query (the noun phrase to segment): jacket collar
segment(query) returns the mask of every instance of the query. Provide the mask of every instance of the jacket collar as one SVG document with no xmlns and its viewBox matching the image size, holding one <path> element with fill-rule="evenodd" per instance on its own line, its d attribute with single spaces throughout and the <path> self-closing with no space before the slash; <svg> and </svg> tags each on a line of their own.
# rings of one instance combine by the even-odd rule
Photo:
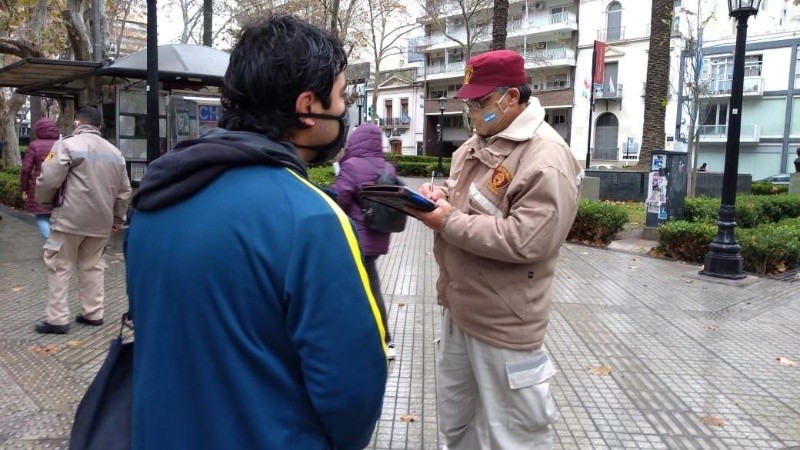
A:
<svg viewBox="0 0 800 450">
<path fill-rule="evenodd" d="M 100 129 L 92 125 L 84 124 L 82 124 L 77 127 L 73 131 L 72 135 L 76 135 L 86 133 L 90 133 L 100 135 Z"/>
</svg>

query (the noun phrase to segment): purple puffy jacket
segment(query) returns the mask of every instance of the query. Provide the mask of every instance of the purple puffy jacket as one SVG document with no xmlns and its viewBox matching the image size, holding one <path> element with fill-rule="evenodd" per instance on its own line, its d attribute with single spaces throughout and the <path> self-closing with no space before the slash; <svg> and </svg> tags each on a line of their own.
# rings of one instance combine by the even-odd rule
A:
<svg viewBox="0 0 800 450">
<path fill-rule="evenodd" d="M 50 214 L 51 210 L 40 206 L 35 200 L 36 181 L 40 174 L 42 163 L 55 143 L 59 139 L 60 131 L 57 124 L 51 119 L 47 117 L 43 117 L 34 124 L 34 131 L 36 139 L 29 144 L 28 149 L 23 159 L 20 175 L 20 190 L 27 193 L 26 209 L 33 214 Z"/>
<path fill-rule="evenodd" d="M 384 170 L 384 166 L 388 164 L 391 175 L 397 174 L 394 166 L 384 160 L 382 149 L 382 131 L 378 125 L 367 123 L 356 128 L 348 138 L 344 156 L 340 161 L 340 171 L 331 188 L 338 193 L 337 201 L 340 206 L 357 225 L 362 253 L 367 256 L 383 255 L 388 252 L 390 234 L 377 232 L 369 230 L 365 227 L 362 206 L 358 197 L 358 192 L 360 185 L 368 183 L 374 183 Z"/>
</svg>

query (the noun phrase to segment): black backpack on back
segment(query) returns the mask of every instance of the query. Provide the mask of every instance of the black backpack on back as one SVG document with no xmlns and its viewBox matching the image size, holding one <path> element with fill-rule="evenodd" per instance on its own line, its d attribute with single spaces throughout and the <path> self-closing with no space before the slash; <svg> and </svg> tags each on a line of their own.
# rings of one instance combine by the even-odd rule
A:
<svg viewBox="0 0 800 450">
<path fill-rule="evenodd" d="M 362 211 L 366 228 L 372 231 L 385 233 L 402 232 L 405 228 L 407 215 L 403 212 L 385 205 L 370 200 L 362 199 Z M 385 164 L 382 174 L 372 163 L 368 161 L 379 175 L 375 183 L 377 185 L 381 185 L 404 186 L 405 184 L 399 177 L 391 174 L 388 163 Z"/>
</svg>

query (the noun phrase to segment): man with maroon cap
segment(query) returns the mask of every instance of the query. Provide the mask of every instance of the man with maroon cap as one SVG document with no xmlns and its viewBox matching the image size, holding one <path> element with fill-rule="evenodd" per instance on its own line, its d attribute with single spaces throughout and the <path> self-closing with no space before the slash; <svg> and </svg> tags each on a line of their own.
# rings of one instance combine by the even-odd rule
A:
<svg viewBox="0 0 800 450">
<path fill-rule="evenodd" d="M 438 203 L 436 211 L 414 214 L 435 232 L 434 254 L 441 272 L 437 282 L 438 302 L 444 307 L 437 385 L 439 424 L 449 450 L 545 448 L 554 446 L 550 426 L 559 415 L 549 389 L 549 380 L 555 373 L 555 367 L 542 347 L 553 296 L 552 283 L 559 250 L 575 218 L 582 170 L 561 136 L 544 121 L 545 113 L 536 98 L 531 98 L 523 59 L 516 51 L 500 50 L 479 54 L 468 61 L 463 85 L 454 97 L 463 99 L 475 132 L 453 155 L 450 175 L 442 187 L 424 183 L 419 192 Z"/>
</svg>

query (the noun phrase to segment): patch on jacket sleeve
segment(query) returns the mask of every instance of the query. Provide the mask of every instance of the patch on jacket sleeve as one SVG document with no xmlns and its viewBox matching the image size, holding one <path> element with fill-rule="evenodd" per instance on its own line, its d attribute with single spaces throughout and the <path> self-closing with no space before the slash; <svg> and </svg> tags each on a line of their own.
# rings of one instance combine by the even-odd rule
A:
<svg viewBox="0 0 800 450">
<path fill-rule="evenodd" d="M 497 193 L 502 189 L 509 185 L 511 181 L 512 176 L 508 169 L 503 166 L 499 166 L 493 171 L 491 176 L 486 185 L 492 192 Z"/>
<path fill-rule="evenodd" d="M 45 158 L 43 162 L 47 162 L 55 157 L 55 153 L 52 151 L 50 151 Z"/>
</svg>

